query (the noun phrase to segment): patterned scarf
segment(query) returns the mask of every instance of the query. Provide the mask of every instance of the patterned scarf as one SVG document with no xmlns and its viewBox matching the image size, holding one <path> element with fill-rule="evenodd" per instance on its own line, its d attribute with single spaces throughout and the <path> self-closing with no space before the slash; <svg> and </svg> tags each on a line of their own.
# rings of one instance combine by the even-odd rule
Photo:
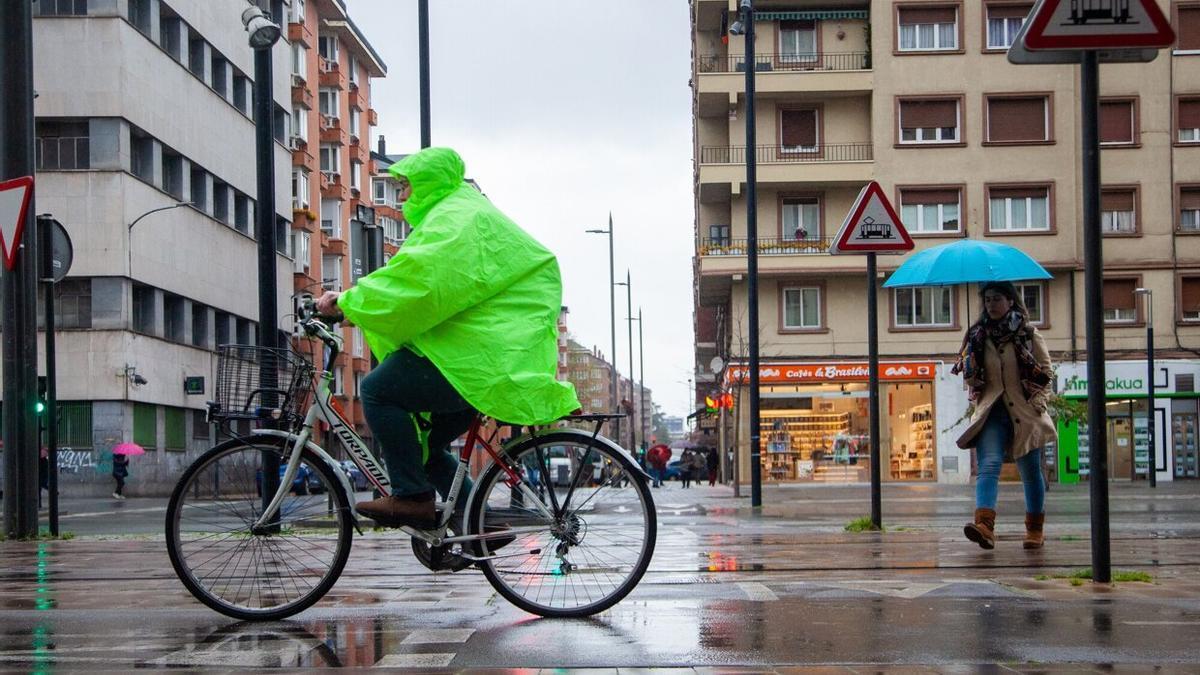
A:
<svg viewBox="0 0 1200 675">
<path fill-rule="evenodd" d="M 1050 385 L 1050 373 L 1039 365 L 1033 355 L 1031 338 L 1032 330 L 1028 325 L 1023 314 L 1014 309 L 999 320 L 988 318 L 981 319 L 969 328 L 963 342 L 958 361 L 952 369 L 952 373 L 962 373 L 965 382 L 969 389 L 969 399 L 977 402 L 985 386 L 984 350 L 988 338 L 998 347 L 1010 341 L 1014 346 L 1021 383 L 1027 401 Z"/>
</svg>

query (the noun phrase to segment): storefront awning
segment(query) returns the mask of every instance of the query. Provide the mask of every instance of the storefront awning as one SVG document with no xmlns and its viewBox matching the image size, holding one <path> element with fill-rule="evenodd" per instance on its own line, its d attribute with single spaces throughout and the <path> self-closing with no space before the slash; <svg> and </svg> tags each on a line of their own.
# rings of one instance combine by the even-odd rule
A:
<svg viewBox="0 0 1200 675">
<path fill-rule="evenodd" d="M 823 20 L 846 19 L 858 19 L 867 20 L 869 15 L 867 10 L 820 10 L 816 11 L 759 12 L 755 12 L 755 19 L 764 21 L 785 20 Z"/>
</svg>

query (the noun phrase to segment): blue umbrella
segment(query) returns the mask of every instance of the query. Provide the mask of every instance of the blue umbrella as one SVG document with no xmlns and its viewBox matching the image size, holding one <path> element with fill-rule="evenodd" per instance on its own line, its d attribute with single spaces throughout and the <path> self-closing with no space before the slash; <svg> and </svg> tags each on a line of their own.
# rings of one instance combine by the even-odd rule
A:
<svg viewBox="0 0 1200 675">
<path fill-rule="evenodd" d="M 915 254 L 901 265 L 883 285 L 888 288 L 953 285 L 967 283 L 984 283 L 992 281 L 1010 281 L 1051 279 L 1052 275 L 1025 253 L 1013 246 L 987 241 L 964 239 L 953 243 L 932 247 Z"/>
</svg>

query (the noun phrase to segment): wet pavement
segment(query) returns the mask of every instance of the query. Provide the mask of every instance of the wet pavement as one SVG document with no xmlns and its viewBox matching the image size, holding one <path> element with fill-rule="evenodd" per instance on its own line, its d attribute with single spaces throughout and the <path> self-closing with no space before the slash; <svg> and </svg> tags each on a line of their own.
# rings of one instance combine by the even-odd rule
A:
<svg viewBox="0 0 1200 675">
<path fill-rule="evenodd" d="M 795 672 L 1060 672 L 1111 671 L 1200 672 L 1200 484 L 1112 485 L 1112 567 L 1149 573 L 1154 581 L 1101 585 L 1062 578 L 1090 565 L 1087 486 L 1054 486 L 1048 497 L 1047 547 L 1040 552 L 1021 549 L 1022 515 L 1019 486 L 1004 485 L 995 551 L 983 551 L 962 539 L 961 528 L 972 508 L 970 487 L 884 486 L 885 533 L 845 533 L 843 524 L 870 511 L 867 487 L 767 487 L 761 513 L 723 487 L 655 490 L 661 524 L 654 562 L 639 587 L 615 608 L 589 620 L 540 620 L 506 603 L 477 571 L 432 574 L 414 560 L 406 537 L 373 531 L 356 538 L 348 566 L 336 586 L 319 604 L 285 622 L 239 624 L 195 602 L 174 576 L 161 538 L 163 500 L 64 500 L 63 529 L 78 535 L 70 541 L 0 542 L 0 670 L 217 669 L 390 666 L 442 671 L 482 668 L 669 668 Z"/>
</svg>

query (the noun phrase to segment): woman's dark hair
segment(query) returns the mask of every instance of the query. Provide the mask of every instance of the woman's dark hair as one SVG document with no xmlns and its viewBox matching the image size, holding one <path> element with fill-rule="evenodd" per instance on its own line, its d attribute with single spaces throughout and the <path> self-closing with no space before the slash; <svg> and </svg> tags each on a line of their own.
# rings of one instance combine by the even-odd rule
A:
<svg viewBox="0 0 1200 675">
<path fill-rule="evenodd" d="M 1017 310 L 1028 319 L 1028 311 L 1015 286 L 1012 282 L 1006 281 L 991 281 L 983 284 L 980 289 L 979 294 L 980 300 L 982 305 L 985 294 L 989 291 L 1001 293 L 1013 303 L 1013 308 Z M 985 321 L 989 318 L 987 313 L 986 306 L 982 306 L 981 311 L 979 322 Z"/>
</svg>

